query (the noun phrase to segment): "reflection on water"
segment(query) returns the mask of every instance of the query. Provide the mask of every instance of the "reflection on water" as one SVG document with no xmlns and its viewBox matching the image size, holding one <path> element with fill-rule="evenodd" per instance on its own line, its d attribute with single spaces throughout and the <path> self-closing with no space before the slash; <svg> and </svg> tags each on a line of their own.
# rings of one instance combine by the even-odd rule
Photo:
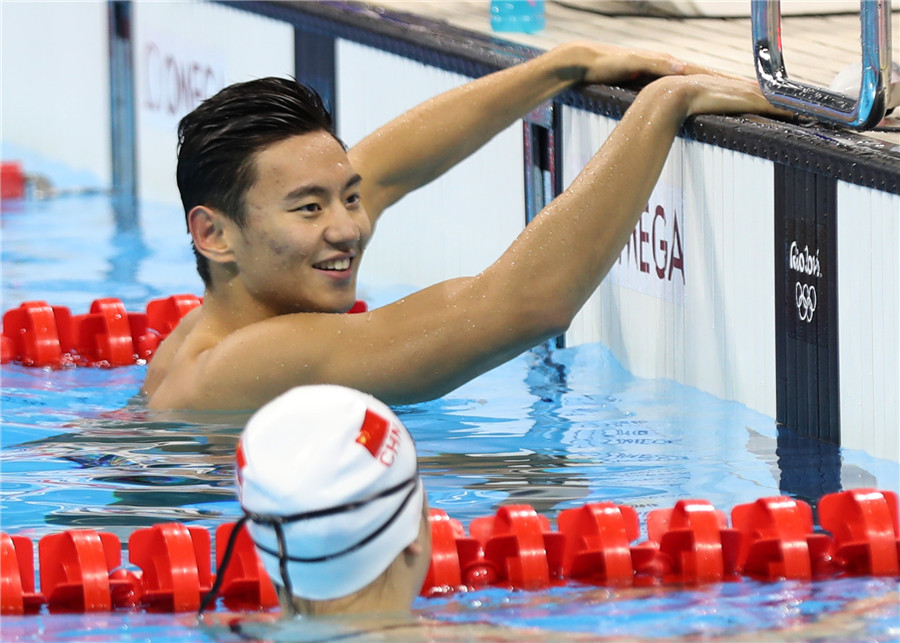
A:
<svg viewBox="0 0 900 643">
<path fill-rule="evenodd" d="M 451 453 L 420 458 L 420 469 L 425 476 L 427 488 L 432 489 L 438 484 L 437 477 L 449 475 L 464 483 L 457 491 L 462 492 L 469 491 L 500 499 L 495 505 L 520 504 L 529 504 L 542 513 L 549 513 L 560 503 L 577 500 L 583 502 L 590 493 L 591 480 L 581 472 L 566 468 L 574 463 L 563 456 L 529 452 L 492 455 L 482 454 L 457 454 Z"/>
<path fill-rule="evenodd" d="M 210 526 L 220 523 L 224 515 L 236 515 L 238 510 L 233 493 L 233 453 L 245 416 L 207 415 L 201 423 L 167 419 L 128 401 L 140 385 L 144 368 L 48 370 L 3 366 L 2 478 L 4 530 L 23 532 L 35 537 L 65 528 L 102 528 L 125 538 L 134 527 L 169 521 L 207 521 Z"/>
<path fill-rule="evenodd" d="M 777 429 L 771 419 L 671 382 L 638 380 L 620 370 L 601 346 L 548 352 L 544 346 L 496 370 L 440 400 L 396 409 L 417 441 L 423 475 L 433 505 L 464 521 L 492 513 L 502 504 L 528 504 L 551 517 L 561 509 L 593 501 L 610 500 L 635 507 L 640 515 L 687 497 L 706 498 L 722 510 L 766 496 L 788 493 L 814 504 L 821 495 L 839 490 L 847 479 L 855 486 L 897 487 L 897 465 L 872 460 L 852 462 L 836 448 Z M 54 527 L 100 527 L 126 534 L 135 526 L 170 520 L 195 521 L 210 527 L 238 517 L 240 509 L 233 495 L 233 452 L 246 415 L 206 413 L 180 417 L 152 412 L 129 399 L 140 386 L 144 368 L 51 370 L 4 366 L 2 477 L 4 524 L 42 534 Z"/>
<path fill-rule="evenodd" d="M 233 503 L 233 457 L 240 426 L 204 424 L 199 434 L 197 425 L 125 418 L 121 411 L 115 418 L 93 418 L 66 426 L 62 432 L 4 448 L 2 455 L 5 504 L 13 512 L 18 511 L 12 501 L 46 507 L 44 522 L 63 527 L 102 528 L 127 534 L 130 530 L 117 529 L 174 520 L 220 519 L 223 512 L 211 503 Z M 46 471 L 39 468 L 41 462 L 46 463 Z"/>
<path fill-rule="evenodd" d="M 428 615 L 455 622 L 487 622 L 521 628 L 531 626 L 577 633 L 592 633 L 601 640 L 687 640 L 730 641 L 893 641 L 900 632 L 900 596 L 896 579 L 847 578 L 825 582 L 800 582 L 788 581 L 769 583 L 750 581 L 676 589 L 665 587 L 618 590 L 585 586 L 567 585 L 540 592 L 506 592 L 491 588 L 469 594 L 462 601 L 457 597 L 420 601 Z"/>
<path fill-rule="evenodd" d="M 404 629 L 403 641 L 596 641 L 703 641 L 759 643 L 763 641 L 841 643 L 850 641 L 895 642 L 900 634 L 900 597 L 895 579 L 850 578 L 827 582 L 731 583 L 683 589 L 656 588 L 621 590 L 572 585 L 536 592 L 510 592 L 500 589 L 485 589 L 469 594 L 418 600 L 415 613 L 423 622 L 420 635 L 413 629 Z M 200 624 L 194 614 L 163 614 L 127 612 L 41 615 L 38 628 L 33 617 L 3 617 L 4 640 L 27 641 L 89 641 L 133 640 L 195 642 L 235 642 L 249 640 L 284 641 L 315 641 L 332 640 L 361 641 L 388 640 L 382 623 L 366 624 L 366 618 L 272 621 L 272 615 L 209 613 Z"/>
<path fill-rule="evenodd" d="M 819 498 L 823 495 L 836 492 L 841 490 L 841 463 L 840 448 L 836 445 L 799 435 L 788 427 L 780 426 L 777 435 L 777 453 L 781 487 L 784 491 L 809 503 L 815 507 Z"/>
<path fill-rule="evenodd" d="M 821 495 L 842 489 L 842 481 L 853 480 L 851 486 L 897 487 L 897 465 L 849 460 L 836 448 L 777 429 L 771 419 L 671 382 L 637 380 L 620 369 L 600 345 L 554 351 L 541 347 L 437 401 L 396 409 L 416 439 L 423 474 L 431 503 L 463 521 L 492 513 L 502 504 L 529 504 L 552 518 L 558 510 L 592 501 L 610 500 L 634 507 L 642 518 L 653 509 L 672 506 L 682 497 L 706 498 L 722 510 L 766 496 L 788 493 L 814 504 Z M 143 367 L 54 371 L 3 366 L 2 501 L 5 527 L 40 535 L 64 527 L 99 527 L 126 535 L 136 526 L 171 520 L 190 521 L 211 527 L 238 517 L 240 510 L 234 496 L 233 452 L 246 415 L 205 413 L 179 417 L 149 411 L 131 399 L 143 378 Z"/>
</svg>

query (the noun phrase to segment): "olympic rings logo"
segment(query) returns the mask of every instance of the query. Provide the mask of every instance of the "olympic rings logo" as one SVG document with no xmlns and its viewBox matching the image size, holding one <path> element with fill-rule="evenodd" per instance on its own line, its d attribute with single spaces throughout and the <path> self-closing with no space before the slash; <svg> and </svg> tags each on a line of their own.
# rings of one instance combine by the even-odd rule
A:
<svg viewBox="0 0 900 643">
<path fill-rule="evenodd" d="M 796 306 L 800 320 L 809 323 L 812 321 L 817 305 L 817 298 L 815 286 L 796 282 L 795 293 Z"/>
</svg>

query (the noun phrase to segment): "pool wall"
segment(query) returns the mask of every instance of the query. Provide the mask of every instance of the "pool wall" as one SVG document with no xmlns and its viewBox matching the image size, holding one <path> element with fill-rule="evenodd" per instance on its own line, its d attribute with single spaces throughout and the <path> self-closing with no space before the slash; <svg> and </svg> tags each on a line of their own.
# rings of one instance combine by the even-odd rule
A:
<svg viewBox="0 0 900 643">
<path fill-rule="evenodd" d="M 616 266 L 559 343 L 604 342 L 626 368 L 640 377 L 671 378 L 777 418 L 798 432 L 900 461 L 900 153 L 858 136 L 821 127 L 709 116 L 693 120 L 683 129 L 641 220 Z M 265 75 L 294 75 L 316 86 L 336 112 L 339 134 L 350 145 L 402 110 L 438 92 L 533 54 L 534 50 L 404 14 L 376 11 L 351 3 L 77 3 L 32 2 L 3 4 L 3 139 L 93 173 L 101 183 L 108 184 L 125 151 L 110 152 L 132 115 L 137 195 L 144 200 L 178 204 L 174 178 L 176 120 L 202 99 L 226 84 Z M 567 185 L 604 140 L 633 97 L 632 90 L 600 87 L 569 93 L 502 134 L 446 176 L 394 206 L 367 253 L 364 283 L 418 286 L 483 269 L 502 252 L 540 206 Z M 110 32 L 129 45 L 124 63 L 134 72 L 131 96 L 109 80 L 122 51 L 109 52 Z M 182 216 L 173 208 L 171 226 L 183 226 Z"/>
</svg>

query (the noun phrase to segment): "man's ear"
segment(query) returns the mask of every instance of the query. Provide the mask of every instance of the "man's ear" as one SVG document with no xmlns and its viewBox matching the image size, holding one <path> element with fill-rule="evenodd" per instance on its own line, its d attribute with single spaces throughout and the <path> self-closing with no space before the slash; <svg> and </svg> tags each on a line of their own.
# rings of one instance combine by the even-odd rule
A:
<svg viewBox="0 0 900 643">
<path fill-rule="evenodd" d="M 422 545 L 418 538 L 404 548 L 404 553 L 410 556 L 416 556 L 422 554 L 424 550 Z"/>
<path fill-rule="evenodd" d="M 210 261 L 221 263 L 233 262 L 233 254 L 226 232 L 230 220 L 217 210 L 203 205 L 198 205 L 191 209 L 188 215 L 188 224 L 195 248 Z"/>
<path fill-rule="evenodd" d="M 423 511 L 423 516 L 420 525 L 419 532 L 414 540 L 404 548 L 403 552 L 410 562 L 420 555 L 424 554 L 426 545 L 429 545 L 431 541 L 431 525 L 430 520 L 424 512 L 428 512 L 427 503 Z"/>
</svg>

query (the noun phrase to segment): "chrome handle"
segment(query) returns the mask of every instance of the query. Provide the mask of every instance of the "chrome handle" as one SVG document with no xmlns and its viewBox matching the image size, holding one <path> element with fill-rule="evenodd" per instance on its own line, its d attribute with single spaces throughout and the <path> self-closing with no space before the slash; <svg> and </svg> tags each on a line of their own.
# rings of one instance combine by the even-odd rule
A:
<svg viewBox="0 0 900 643">
<path fill-rule="evenodd" d="M 862 75 L 859 96 L 856 100 L 828 89 L 790 80 L 783 61 L 781 42 L 781 0 L 752 0 L 752 25 L 756 73 L 761 89 L 771 104 L 813 117 L 861 129 L 871 129 L 884 118 L 891 71 L 890 0 L 860 0 L 861 14 Z"/>
</svg>

